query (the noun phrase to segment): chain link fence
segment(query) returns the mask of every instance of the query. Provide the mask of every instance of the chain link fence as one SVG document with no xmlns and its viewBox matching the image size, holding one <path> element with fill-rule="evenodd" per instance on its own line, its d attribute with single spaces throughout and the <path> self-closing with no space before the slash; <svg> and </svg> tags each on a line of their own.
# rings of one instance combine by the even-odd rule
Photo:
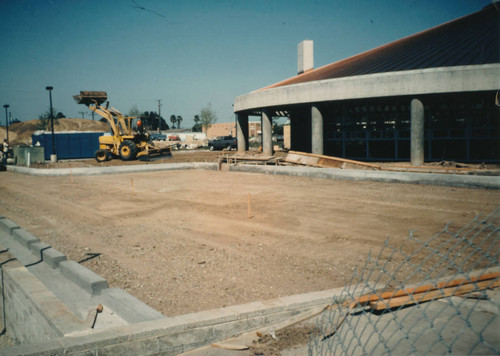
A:
<svg viewBox="0 0 500 356">
<path fill-rule="evenodd" d="M 492 289 L 500 284 L 500 269 L 498 265 L 500 246 L 500 207 L 490 214 L 478 216 L 460 230 L 453 229 L 450 223 L 444 229 L 426 241 L 417 238 L 412 231 L 403 247 L 393 247 L 387 239 L 377 256 L 369 256 L 360 273 L 356 271 L 340 296 L 321 317 L 309 345 L 309 353 L 313 355 L 440 354 L 500 354 L 500 290 Z"/>
</svg>

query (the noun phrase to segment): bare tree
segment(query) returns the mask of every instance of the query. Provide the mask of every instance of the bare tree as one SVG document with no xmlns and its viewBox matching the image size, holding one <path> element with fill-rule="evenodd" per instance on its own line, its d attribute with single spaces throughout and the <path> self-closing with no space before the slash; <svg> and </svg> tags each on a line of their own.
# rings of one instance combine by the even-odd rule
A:
<svg viewBox="0 0 500 356">
<path fill-rule="evenodd" d="M 135 117 L 141 117 L 141 113 L 142 114 L 138 108 L 137 105 L 134 104 L 130 109 L 128 113 L 128 116 Z"/>
<path fill-rule="evenodd" d="M 200 114 L 201 124 L 204 132 L 207 132 L 208 128 L 209 128 L 217 121 L 217 117 L 215 112 L 212 108 L 210 102 L 206 107 L 202 108 Z"/>
</svg>

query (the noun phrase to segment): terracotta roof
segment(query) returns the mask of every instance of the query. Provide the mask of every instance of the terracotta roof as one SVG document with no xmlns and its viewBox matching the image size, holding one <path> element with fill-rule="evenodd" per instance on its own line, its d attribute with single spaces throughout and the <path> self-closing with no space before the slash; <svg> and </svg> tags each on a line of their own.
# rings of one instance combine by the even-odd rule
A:
<svg viewBox="0 0 500 356">
<path fill-rule="evenodd" d="M 430 68 L 500 63 L 500 24 L 499 11 L 500 3 L 487 6 L 479 11 L 424 31 L 354 56 L 304 73 L 274 84 L 263 89 L 320 80 L 379 73 Z"/>
</svg>

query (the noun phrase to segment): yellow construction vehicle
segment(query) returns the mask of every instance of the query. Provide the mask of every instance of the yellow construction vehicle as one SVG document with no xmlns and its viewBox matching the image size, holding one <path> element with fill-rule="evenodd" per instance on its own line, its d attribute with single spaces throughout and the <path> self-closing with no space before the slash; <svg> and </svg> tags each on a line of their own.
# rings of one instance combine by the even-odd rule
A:
<svg viewBox="0 0 500 356">
<path fill-rule="evenodd" d="M 133 128 L 133 121 L 137 117 L 128 117 L 124 116 L 117 110 L 109 106 L 107 99 L 107 93 L 104 91 L 80 91 L 80 95 L 74 95 L 73 97 L 78 104 L 84 104 L 91 110 L 107 120 L 111 129 L 111 135 L 106 135 L 99 137 L 99 148 L 95 154 L 96 161 L 101 162 L 107 161 L 113 157 L 118 157 L 125 161 L 136 159 L 147 160 L 154 156 L 165 155 L 170 155 L 172 146 L 160 147 L 154 145 L 149 138 L 149 134 L 145 130 L 140 120 L 137 120 L 135 131 Z M 105 106 L 100 105 L 106 102 Z"/>
</svg>

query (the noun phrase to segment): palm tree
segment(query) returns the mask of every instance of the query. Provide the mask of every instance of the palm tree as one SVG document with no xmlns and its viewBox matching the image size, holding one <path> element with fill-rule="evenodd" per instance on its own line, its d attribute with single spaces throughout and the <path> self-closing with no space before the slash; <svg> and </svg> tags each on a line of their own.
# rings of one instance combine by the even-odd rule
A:
<svg viewBox="0 0 500 356">
<path fill-rule="evenodd" d="M 175 115 L 171 115 L 170 120 L 172 123 L 172 128 L 175 129 L 175 124 L 177 121 L 176 117 Z"/>
<path fill-rule="evenodd" d="M 178 122 L 177 126 L 178 130 L 180 127 L 180 123 L 181 123 L 183 119 L 182 116 L 178 115 L 180 116 L 177 116 L 177 124 Z"/>
</svg>

